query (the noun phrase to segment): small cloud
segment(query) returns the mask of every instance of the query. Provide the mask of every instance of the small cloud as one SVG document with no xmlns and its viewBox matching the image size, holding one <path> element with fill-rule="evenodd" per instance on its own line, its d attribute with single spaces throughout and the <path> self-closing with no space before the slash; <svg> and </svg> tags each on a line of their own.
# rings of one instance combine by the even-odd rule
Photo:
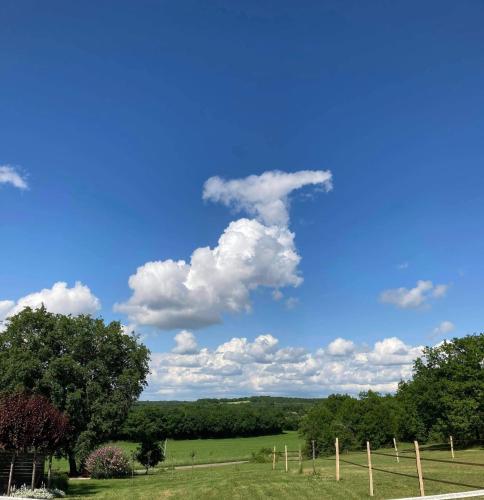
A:
<svg viewBox="0 0 484 500">
<path fill-rule="evenodd" d="M 18 172 L 16 168 L 10 165 L 0 165 L 0 184 L 10 184 L 15 187 L 19 189 L 24 190 L 28 189 L 28 185 L 25 178 Z"/>
<path fill-rule="evenodd" d="M 434 286 L 433 282 L 429 280 L 418 280 L 415 287 L 410 289 L 403 287 L 385 290 L 381 293 L 379 298 L 382 303 L 389 303 L 403 309 L 412 308 L 417 308 L 427 304 L 430 298 L 438 299 L 444 297 L 448 289 L 448 285 L 442 284 L 438 284 Z"/>
<path fill-rule="evenodd" d="M 401 270 L 406 269 L 409 267 L 409 263 L 407 262 L 403 262 L 397 265 L 397 269 Z"/>
<path fill-rule="evenodd" d="M 299 299 L 298 299 L 294 297 L 290 297 L 285 301 L 285 305 L 288 310 L 291 310 L 295 308 L 299 303 Z"/>
<path fill-rule="evenodd" d="M 44 306 L 49 311 L 53 313 L 78 315 L 83 314 L 94 314 L 101 308 L 101 304 L 99 300 L 91 291 L 89 287 L 78 281 L 70 289 L 66 282 L 57 282 L 50 288 L 46 288 L 39 291 L 31 293 L 15 301 L 11 300 L 6 300 L 0 301 L 0 320 L 3 320 L 20 312 L 26 307 L 34 309 Z"/>
<path fill-rule="evenodd" d="M 277 301 L 281 300 L 284 296 L 282 292 L 278 289 L 276 289 L 272 291 L 272 296 L 275 301 Z"/>
<path fill-rule="evenodd" d="M 451 321 L 445 320 L 440 323 L 437 327 L 433 329 L 432 335 L 431 337 L 433 338 L 438 336 L 445 335 L 455 330 L 455 326 Z"/>
<path fill-rule="evenodd" d="M 174 338 L 176 343 L 176 347 L 172 351 L 173 353 L 178 354 L 197 354 L 199 351 L 196 339 L 193 333 L 187 330 L 183 330 L 177 334 L 176 334 Z"/>
<path fill-rule="evenodd" d="M 315 170 L 305 170 L 289 173 L 278 171 L 269 171 L 259 175 L 253 175 L 240 179 L 226 180 L 217 176 L 209 178 L 204 184 L 203 199 L 221 203 L 232 208 L 236 211 L 245 211 L 267 225 L 287 226 L 289 222 L 289 216 L 288 211 L 290 203 L 289 197 L 292 192 L 307 186 L 322 187 L 326 192 L 332 190 L 332 175 L 331 171 Z"/>
<path fill-rule="evenodd" d="M 335 339 L 328 345 L 327 352 L 332 356 L 345 356 L 351 353 L 355 350 L 355 344 L 351 340 L 347 340 L 340 337 Z"/>
<path fill-rule="evenodd" d="M 434 298 L 441 298 L 445 297 L 446 294 L 449 287 L 450 286 L 443 284 L 439 284 L 441 285 L 436 285 L 434 289 L 432 294 Z"/>
</svg>

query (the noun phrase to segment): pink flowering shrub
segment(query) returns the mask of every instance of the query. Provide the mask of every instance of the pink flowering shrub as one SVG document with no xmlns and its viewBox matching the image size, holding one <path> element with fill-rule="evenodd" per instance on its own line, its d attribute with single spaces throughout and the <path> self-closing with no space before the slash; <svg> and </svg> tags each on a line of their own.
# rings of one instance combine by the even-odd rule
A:
<svg viewBox="0 0 484 500">
<path fill-rule="evenodd" d="M 104 446 L 92 452 L 87 459 L 85 465 L 86 469 L 90 474 L 92 478 L 109 478 L 124 477 L 130 474 L 131 470 L 128 457 L 124 454 L 123 450 L 114 446 Z"/>
</svg>

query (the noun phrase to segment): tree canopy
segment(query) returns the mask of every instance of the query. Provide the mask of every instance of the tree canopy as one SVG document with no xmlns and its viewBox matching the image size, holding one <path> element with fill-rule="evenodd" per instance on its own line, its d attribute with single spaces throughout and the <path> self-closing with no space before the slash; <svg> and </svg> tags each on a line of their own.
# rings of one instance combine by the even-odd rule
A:
<svg viewBox="0 0 484 500">
<path fill-rule="evenodd" d="M 174 439 L 190 439 L 236 437 L 276 434 L 284 431 L 284 414 L 278 409 L 265 405 L 239 404 L 230 404 L 211 401 L 199 403 L 181 403 L 165 405 L 149 404 L 138 404 L 133 407 L 121 429 L 119 437 L 130 440 L 143 441 L 146 435 L 159 440 L 167 437 Z"/>
<path fill-rule="evenodd" d="M 374 447 L 392 444 L 393 437 L 406 441 L 418 440 L 424 442 L 446 442 L 451 434 L 460 444 L 484 441 L 484 334 L 452 339 L 437 346 L 425 348 L 421 357 L 415 361 L 412 380 L 402 381 L 395 396 L 389 395 L 384 396 L 371 392 L 361 393 L 359 398 L 342 395 L 333 395 L 314 406 L 303 420 L 301 428 L 309 446 L 314 439 L 318 453 L 334 452 L 334 439 L 338 436 L 341 449 L 361 448 L 366 440 L 370 440 Z"/>
<path fill-rule="evenodd" d="M 84 315 L 75 317 L 50 313 L 43 307 L 36 310 L 28 308 L 8 319 L 5 330 L 0 333 L 0 388 L 5 392 L 26 391 L 47 397 L 58 409 L 67 414 L 71 428 L 71 439 L 64 449 L 69 458 L 71 473 L 76 473 L 76 458 L 81 464 L 93 446 L 114 433 L 124 421 L 133 402 L 137 400 L 145 384 L 148 371 L 149 351 L 133 336 L 124 334 L 120 322 L 105 324 L 103 320 Z"/>
<path fill-rule="evenodd" d="M 484 334 L 456 338 L 435 347 L 429 347 L 425 349 L 422 357 L 415 362 L 413 380 L 400 383 L 397 395 L 401 408 L 400 431 L 403 439 L 416 437 L 422 440 L 440 440 L 452 434 L 459 442 L 484 440 Z"/>
</svg>

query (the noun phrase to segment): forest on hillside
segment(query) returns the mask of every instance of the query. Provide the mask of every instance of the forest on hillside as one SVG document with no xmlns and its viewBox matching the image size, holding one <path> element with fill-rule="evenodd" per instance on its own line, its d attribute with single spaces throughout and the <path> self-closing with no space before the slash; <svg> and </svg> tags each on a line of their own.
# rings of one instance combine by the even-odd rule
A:
<svg viewBox="0 0 484 500">
<path fill-rule="evenodd" d="M 303 417 L 320 399 L 313 399 L 261 396 L 245 398 L 223 399 L 201 399 L 193 402 L 173 401 L 146 401 L 137 403 L 131 410 L 117 437 L 132 440 L 138 440 L 139 429 L 147 429 L 159 439 L 167 437 L 174 439 L 188 439 L 234 437 L 241 437 L 277 434 L 287 430 L 297 430 Z"/>
</svg>

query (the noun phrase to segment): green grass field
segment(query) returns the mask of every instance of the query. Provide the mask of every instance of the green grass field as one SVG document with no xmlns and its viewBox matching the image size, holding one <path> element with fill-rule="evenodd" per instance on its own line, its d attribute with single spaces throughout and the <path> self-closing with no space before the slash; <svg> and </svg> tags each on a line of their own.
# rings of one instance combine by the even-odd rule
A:
<svg viewBox="0 0 484 500">
<path fill-rule="evenodd" d="M 289 474 L 284 472 L 283 460 L 279 459 L 276 470 L 272 471 L 271 463 L 237 465 L 185 470 L 161 469 L 147 476 L 139 475 L 129 479 L 107 480 L 72 480 L 69 491 L 69 498 L 79 499 L 89 497 L 120 500 L 135 499 L 213 499 L 240 499 L 291 498 L 304 499 L 325 498 L 338 500 L 368 498 L 368 469 L 355 465 L 351 465 L 346 462 L 366 465 L 366 453 L 350 453 L 341 455 L 341 480 L 336 483 L 334 457 L 316 460 L 317 475 L 313 475 L 311 461 L 304 461 L 302 475 L 298 471 L 298 463 L 291 462 Z M 404 475 L 416 476 L 415 458 L 403 459 L 397 464 L 395 458 L 374 454 L 373 458 L 375 499 L 388 499 L 419 495 L 417 478 Z M 423 460 L 426 495 L 449 492 L 464 491 L 471 488 L 434 482 L 429 479 L 440 479 L 484 488 L 484 468 L 465 466 L 450 463 L 430 462 Z M 484 448 L 456 451 L 456 460 L 484 463 Z M 449 451 L 422 451 L 422 458 L 436 458 L 451 461 Z M 207 440 L 200 447 L 206 447 L 213 440 Z M 375 469 L 384 469 L 393 473 L 383 472 Z M 190 447 L 181 448 L 182 454 Z M 379 450 L 390 454 L 392 450 Z"/>
<path fill-rule="evenodd" d="M 257 452 L 262 448 L 273 448 L 275 445 L 278 451 L 283 450 L 286 444 L 290 450 L 297 450 L 299 445 L 304 445 L 303 440 L 299 437 L 297 432 L 293 431 L 278 435 L 242 438 L 194 440 L 180 440 L 167 442 L 167 450 L 166 465 L 175 465 L 192 464 L 191 453 L 195 452 L 194 463 L 211 463 L 251 459 L 251 452 Z"/>
<path fill-rule="evenodd" d="M 192 464 L 192 452 L 196 453 L 193 460 L 195 464 L 224 462 L 250 459 L 252 452 L 258 452 L 262 447 L 271 448 L 276 445 L 278 451 L 283 450 L 286 444 L 290 450 L 296 450 L 303 441 L 294 430 L 279 435 L 241 438 L 190 440 L 167 440 L 167 457 L 163 465 L 167 466 Z M 121 447 L 130 455 L 138 447 L 138 443 L 119 441 L 111 444 Z M 67 460 L 61 459 L 54 462 L 55 469 L 62 471 L 68 471 Z M 137 468 L 141 468 L 140 464 L 135 464 Z"/>
</svg>

